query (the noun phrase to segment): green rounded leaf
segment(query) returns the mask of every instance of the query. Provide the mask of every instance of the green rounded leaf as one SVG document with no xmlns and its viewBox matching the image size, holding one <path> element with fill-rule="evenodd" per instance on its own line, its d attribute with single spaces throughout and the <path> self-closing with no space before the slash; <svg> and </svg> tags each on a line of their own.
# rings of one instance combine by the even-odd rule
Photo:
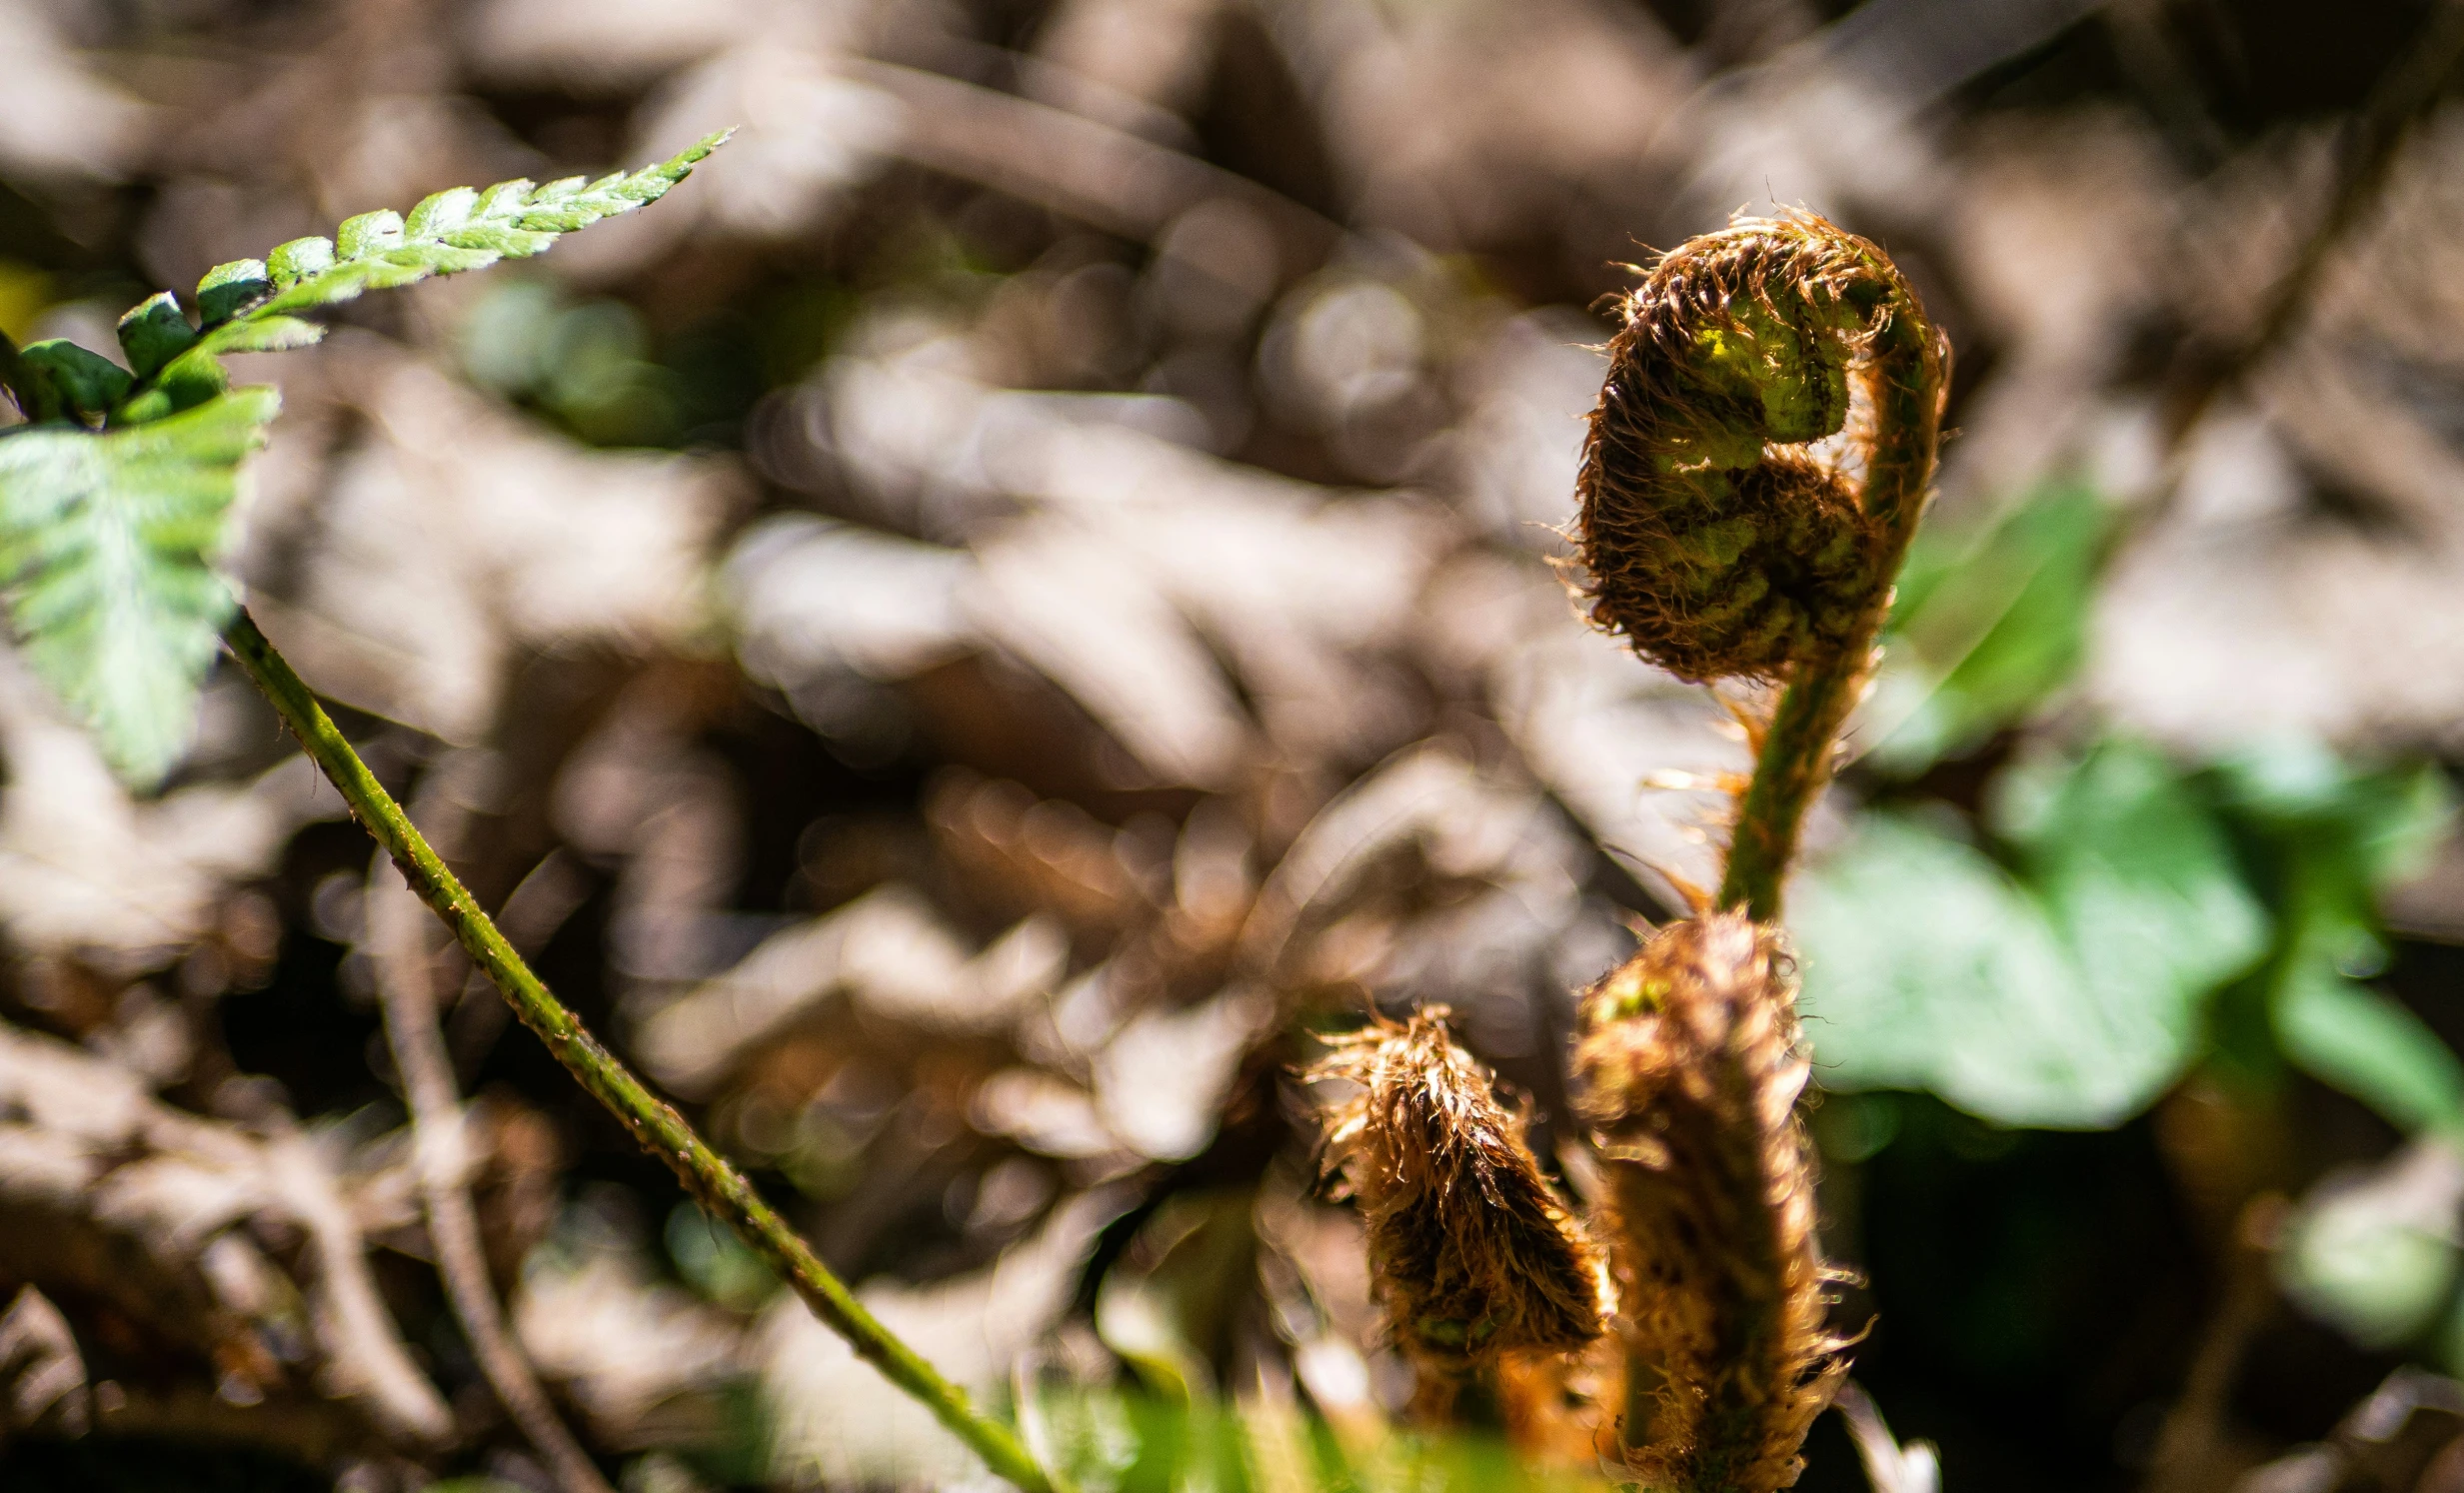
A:
<svg viewBox="0 0 2464 1493">
<path fill-rule="evenodd" d="M 2332 1174 L 2315 1189 L 2289 1223 L 2275 1260 L 2277 1278 L 2288 1296 L 2308 1314 L 2332 1324 L 2365 1347 L 2384 1350 L 2414 1338 L 2429 1326 L 2452 1293 L 2460 1265 L 2453 1218 L 2464 1197 L 2464 1159 L 2441 1141 L 2423 1141 L 2370 1168 Z"/>
<path fill-rule="evenodd" d="M 2021 773 L 1999 806 L 2019 863 L 2009 870 L 1971 846 L 1911 817 L 1875 815 L 1849 843 L 1799 879 L 1791 924 L 1803 954 L 1805 1010 L 1819 1078 L 1831 1087 L 1928 1089 L 1971 1113 L 2006 1124 L 2060 1128 L 2111 1126 L 2135 1114 L 2176 1078 L 2198 1048 L 2208 997 L 2265 951 L 2269 920 L 2243 880 L 2220 825 L 2163 758 L 2149 748 L 2116 742 L 2076 763 Z"/>
</svg>

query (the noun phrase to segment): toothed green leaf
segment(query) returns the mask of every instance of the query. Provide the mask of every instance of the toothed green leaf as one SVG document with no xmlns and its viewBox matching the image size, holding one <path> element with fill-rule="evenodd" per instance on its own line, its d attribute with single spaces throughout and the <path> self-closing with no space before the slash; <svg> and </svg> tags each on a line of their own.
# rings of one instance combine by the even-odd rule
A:
<svg viewBox="0 0 2464 1493">
<path fill-rule="evenodd" d="M 336 232 L 336 258 L 347 262 L 401 246 L 405 219 L 398 213 L 390 210 L 379 210 L 357 215 L 345 221 Z"/>
<path fill-rule="evenodd" d="M 554 236 L 513 227 L 488 225 L 465 225 L 445 235 L 444 242 L 457 247 L 494 254 L 507 258 L 522 258 L 540 253 L 555 241 Z"/>
<path fill-rule="evenodd" d="M 149 301 L 146 348 L 165 347 L 155 388 L 146 388 L 144 367 L 127 416 L 152 420 L 212 397 L 223 386 L 209 366 L 220 354 L 304 346 L 316 336 L 301 331 L 298 313 L 353 300 L 367 291 L 405 286 L 431 277 L 481 269 L 507 258 L 531 257 L 551 247 L 561 235 L 656 201 L 725 140 L 725 134 L 710 137 L 667 161 L 588 183 L 577 177 L 540 187 L 519 179 L 482 189 L 456 188 L 426 198 L 406 216 L 388 209 L 359 214 L 340 224 L 333 239 L 314 237 L 291 241 L 271 251 L 264 262 L 238 261 L 218 267 L 197 287 L 204 332 L 180 344 Z M 158 296 L 175 317 L 177 304 Z"/>
<path fill-rule="evenodd" d="M 406 236 L 414 240 L 435 239 L 466 223 L 479 196 L 475 188 L 461 187 L 433 194 L 416 205 L 406 220 Z"/>
<path fill-rule="evenodd" d="M 264 261 L 248 259 L 218 265 L 199 281 L 197 296 L 202 328 L 209 330 L 226 321 L 240 309 L 271 293 L 268 267 Z"/>
<path fill-rule="evenodd" d="M 276 287 L 287 288 L 331 266 L 334 261 L 334 244 L 329 238 L 308 237 L 286 242 L 271 252 L 268 260 L 272 282 Z"/>
<path fill-rule="evenodd" d="M 206 334 L 200 344 L 199 351 L 212 355 L 293 350 L 313 345 L 323 339 L 326 330 L 321 326 L 298 318 L 278 315 L 267 315 L 227 324 Z"/>
<path fill-rule="evenodd" d="M 652 202 L 684 178 L 727 137 L 715 134 L 667 161 L 586 184 L 578 177 L 540 187 L 519 179 L 482 189 L 460 188 L 430 196 L 405 216 L 389 211 L 360 214 L 341 225 L 333 241 L 302 240 L 280 247 L 268 258 L 273 293 L 239 314 L 241 321 L 348 301 L 368 289 L 407 284 L 432 276 L 482 268 L 502 258 L 527 257 L 550 248 L 559 236 Z"/>
<path fill-rule="evenodd" d="M 192 733 L 195 696 L 235 602 L 208 562 L 220 544 L 243 458 L 261 443 L 280 402 L 274 389 L 236 390 L 152 423 L 95 433 L 65 423 L 29 427 L 0 440 L 0 572 L 11 586 L 10 614 L 33 669 L 93 729 L 108 759 L 134 785 L 156 784 L 184 751 Z"/>
<path fill-rule="evenodd" d="M 198 339 L 171 292 L 161 292 L 123 314 L 117 326 L 118 337 L 134 377 L 140 380 L 150 378 Z"/>
<path fill-rule="evenodd" d="M 39 420 L 69 419 L 83 422 L 98 418 L 125 399 L 134 384 L 129 372 L 105 357 L 61 338 L 32 343 L 21 351 L 21 360 L 36 384 L 34 417 Z"/>
</svg>

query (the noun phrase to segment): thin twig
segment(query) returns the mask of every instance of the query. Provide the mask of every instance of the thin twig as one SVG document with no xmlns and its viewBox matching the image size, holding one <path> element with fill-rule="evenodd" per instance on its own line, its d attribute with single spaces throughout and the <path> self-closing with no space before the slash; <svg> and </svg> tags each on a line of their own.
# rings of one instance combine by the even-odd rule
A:
<svg viewBox="0 0 2464 1493">
<path fill-rule="evenodd" d="M 907 129 L 892 148 L 910 163 L 994 188 L 1129 239 L 1153 242 L 1185 212 L 1204 203 L 1227 200 L 1243 204 L 1268 225 L 1282 254 L 1277 283 L 1287 283 L 1320 263 L 1347 236 L 1340 226 L 1296 202 L 1233 172 L 1080 114 L 929 71 L 868 59 L 849 59 L 852 75 L 898 99 L 909 108 Z"/>
<path fill-rule="evenodd" d="M 2188 436 L 2214 404 L 2296 333 L 2335 249 L 2367 218 L 2367 208 L 2376 201 L 2413 126 L 2437 101 L 2464 58 L 2464 0 L 2446 0 L 2422 24 L 2414 39 L 2380 80 L 2361 109 L 2347 119 L 2337 144 L 2334 185 L 2320 220 L 2270 290 L 2246 334 L 2235 344 L 2202 360 L 2193 355 L 2193 370 L 2170 402 L 2165 424 L 2172 460 L 2153 509 L 2162 510 L 2180 481 Z"/>
<path fill-rule="evenodd" d="M 366 901 L 366 922 L 389 1043 L 412 1116 L 415 1170 L 437 1262 L 451 1305 L 484 1374 L 508 1413 L 548 1464 L 566 1493 L 614 1493 L 557 1413 L 507 1327 L 487 1269 L 475 1210 L 465 1183 L 466 1123 L 438 1020 L 433 961 L 425 916 L 400 874 L 381 857 L 372 869 Z"/>
<path fill-rule="evenodd" d="M 656 1097 L 540 981 L 342 736 L 304 683 L 243 610 L 225 631 L 225 644 L 413 888 L 448 926 L 554 1056 L 651 1152 L 667 1162 L 690 1193 L 796 1290 L 815 1315 L 980 1456 L 992 1471 L 1028 1493 L 1057 1493 L 1064 1485 L 1037 1462 L 1011 1430 L 974 1409 L 965 1393 L 878 1321 L 738 1171 L 708 1145 L 674 1108 Z"/>
</svg>

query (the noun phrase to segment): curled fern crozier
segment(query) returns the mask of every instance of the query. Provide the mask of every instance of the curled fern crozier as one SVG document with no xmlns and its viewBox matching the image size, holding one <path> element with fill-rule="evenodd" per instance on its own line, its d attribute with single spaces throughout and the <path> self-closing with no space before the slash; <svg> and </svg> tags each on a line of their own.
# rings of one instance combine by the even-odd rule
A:
<svg viewBox="0 0 2464 1493">
<path fill-rule="evenodd" d="M 1740 218 L 1663 256 L 1624 303 L 1600 403 L 1591 416 L 1579 479 L 1579 539 L 1593 621 L 1625 637 L 1640 655 L 1689 680 L 1786 678 L 1800 661 L 1851 656 L 1866 647 L 1930 475 L 1947 351 L 1899 273 L 1877 247 L 1807 212 Z M 1847 430 L 1857 408 L 1852 457 L 1814 445 Z"/>
</svg>

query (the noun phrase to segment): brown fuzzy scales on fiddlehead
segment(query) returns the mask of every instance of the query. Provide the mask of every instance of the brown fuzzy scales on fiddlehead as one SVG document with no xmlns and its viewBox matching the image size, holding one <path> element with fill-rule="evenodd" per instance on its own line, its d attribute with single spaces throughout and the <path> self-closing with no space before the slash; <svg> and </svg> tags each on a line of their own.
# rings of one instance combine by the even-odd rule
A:
<svg viewBox="0 0 2464 1493">
<path fill-rule="evenodd" d="M 1575 1064 L 1577 1110 L 1592 1127 L 1610 1184 L 1612 1255 L 1628 1371 L 1623 1441 L 1628 1464 L 1646 1486 L 1696 1493 L 1764 1493 L 1794 1483 L 1804 1434 L 1846 1371 L 1838 1342 L 1826 1333 L 1810 1154 L 1793 1109 L 1808 1075 L 1798 1038 L 1791 964 L 1775 931 L 1733 912 L 1670 924 L 1583 996 Z"/>
<path fill-rule="evenodd" d="M 1349 1079 L 1361 1089 L 1328 1115 L 1327 1153 L 1363 1214 L 1376 1289 L 1397 1345 L 1439 1382 L 1455 1381 L 1507 1351 L 1572 1349 L 1597 1337 L 1604 1326 L 1600 1256 L 1550 1186 L 1523 1139 L 1523 1122 L 1498 1101 L 1480 1064 L 1448 1038 L 1441 1012 L 1423 1011 L 1401 1024 L 1385 1022 L 1331 1040 L 1335 1051 L 1308 1076 Z"/>
<path fill-rule="evenodd" d="M 1913 318 L 1928 349 L 1938 342 L 1893 266 L 1873 245 L 1809 213 L 1740 218 L 1663 256 L 1621 307 L 1625 324 L 1609 343 L 1609 375 L 1590 421 L 1579 478 L 1579 545 L 1594 622 L 1625 637 L 1641 655 L 1688 680 L 1781 678 L 1793 663 L 1854 650 L 1905 544 L 1892 496 L 1860 492 L 1849 477 L 1800 447 L 1840 433 L 1849 419 L 1851 374 L 1874 376 L 1876 335 L 1894 318 Z"/>
</svg>

